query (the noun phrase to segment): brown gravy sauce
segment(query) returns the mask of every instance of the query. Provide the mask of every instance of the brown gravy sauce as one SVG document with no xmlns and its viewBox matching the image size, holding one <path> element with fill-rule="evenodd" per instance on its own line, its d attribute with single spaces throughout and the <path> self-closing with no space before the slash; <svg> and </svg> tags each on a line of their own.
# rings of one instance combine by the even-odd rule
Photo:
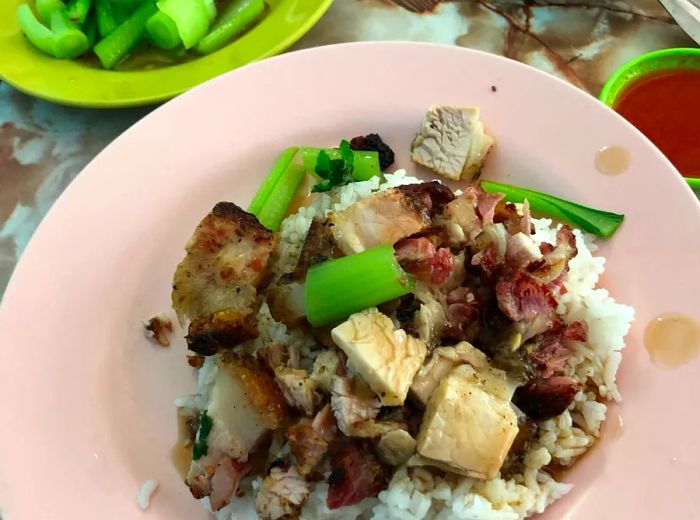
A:
<svg viewBox="0 0 700 520">
<path fill-rule="evenodd" d="M 311 192 L 311 190 L 318 181 L 315 177 L 307 173 L 304 177 L 290 203 L 286 213 L 285 218 L 297 212 L 302 207 L 308 206 L 312 204 L 316 198 L 317 194 Z"/>
<path fill-rule="evenodd" d="M 631 157 L 629 151 L 625 148 L 621 146 L 605 146 L 596 153 L 595 160 L 595 166 L 599 172 L 608 175 L 617 175 L 626 171 L 630 167 Z"/>
<path fill-rule="evenodd" d="M 669 368 L 674 368 L 687 363 L 697 357 L 700 353 L 700 325 L 694 320 L 686 315 L 675 313 L 659 315 L 647 326 L 644 336 L 644 342 L 653 362 L 658 365 Z"/>
<path fill-rule="evenodd" d="M 624 424 L 621 415 L 611 415 L 603 421 L 600 438 L 594 440 L 592 445 L 589 445 L 584 453 L 574 458 L 573 462 L 569 465 L 562 465 L 556 462 L 552 462 L 543 468 L 556 480 L 565 482 L 568 471 L 575 466 L 579 464 L 581 460 L 588 456 L 595 451 L 593 448 L 601 439 L 608 441 L 614 441 L 620 438 L 624 432 Z"/>
</svg>

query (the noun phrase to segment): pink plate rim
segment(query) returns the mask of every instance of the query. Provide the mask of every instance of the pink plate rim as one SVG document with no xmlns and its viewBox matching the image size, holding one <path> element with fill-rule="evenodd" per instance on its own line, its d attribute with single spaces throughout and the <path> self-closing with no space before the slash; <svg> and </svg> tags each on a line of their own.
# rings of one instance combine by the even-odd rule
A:
<svg viewBox="0 0 700 520">
<path fill-rule="evenodd" d="M 6 520 L 37 518 L 141 518 L 135 499 L 140 483 L 153 478 L 161 483 L 146 514 L 155 519 L 207 518 L 182 484 L 168 456 L 176 434 L 173 399 L 194 389 L 194 376 L 184 361 L 184 342 L 178 338 L 168 350 L 152 346 L 141 335 L 141 320 L 168 309 L 170 276 L 197 221 L 219 200 L 228 199 L 245 206 L 278 151 L 293 143 L 331 145 L 339 139 L 375 130 L 385 136 L 410 174 L 416 171 L 407 161 L 408 143 L 430 103 L 477 104 L 497 146 L 484 171 L 485 178 L 525 185 L 594 206 L 625 213 L 627 219 L 615 237 L 600 247 L 608 261 L 603 283 L 619 301 L 636 307 L 637 319 L 629 335 L 618 380 L 625 400 L 609 411 L 610 424 L 622 417 L 623 430 L 605 429 L 600 443 L 563 478 L 576 487 L 541 517 L 549 519 L 690 518 L 696 515 L 694 484 L 700 464 L 700 441 L 694 433 L 700 424 L 692 399 L 700 388 L 700 365 L 697 359 L 673 371 L 653 365 L 641 342 L 645 325 L 658 314 L 677 311 L 698 319 L 700 307 L 692 281 L 700 253 L 700 204 L 672 166 L 644 136 L 607 107 L 563 81 L 516 62 L 484 52 L 431 44 L 387 42 L 344 44 L 299 51 L 243 67 L 208 82 L 162 106 L 129 129 L 96 157 L 64 192 L 36 232 L 17 267 L 0 306 L 0 391 L 5 397 L 0 412 L 0 509 Z M 624 145 L 633 157 L 628 173 L 607 177 L 594 171 L 594 153 L 605 145 Z"/>
</svg>

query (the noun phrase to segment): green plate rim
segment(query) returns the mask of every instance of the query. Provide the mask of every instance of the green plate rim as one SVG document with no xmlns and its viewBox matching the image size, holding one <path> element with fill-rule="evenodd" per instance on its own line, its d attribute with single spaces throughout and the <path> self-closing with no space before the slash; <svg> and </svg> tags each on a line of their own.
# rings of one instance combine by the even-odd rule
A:
<svg viewBox="0 0 700 520">
<path fill-rule="evenodd" d="M 4 0 L 0 5 L 0 50 L 0 80 L 29 95 L 63 105 L 87 108 L 122 108 L 151 105 L 168 100 L 209 79 L 252 62 L 278 54 L 299 40 L 324 15 L 334 0 L 279 0 L 263 20 L 242 36 L 216 52 L 184 63 L 148 70 L 122 71 L 110 71 L 52 58 L 31 47 L 21 34 L 14 14 L 17 6 L 27 2 L 23 0 Z M 81 95 L 71 95 L 68 82 L 84 81 L 93 84 Z M 102 85 L 122 86 L 126 94 L 107 94 L 101 89 Z M 50 81 L 42 82 L 42 72 L 49 76 L 60 77 L 55 85 Z M 26 73 L 16 71 L 19 60 Z M 286 31 L 277 37 L 282 30 Z"/>
<path fill-rule="evenodd" d="M 604 85 L 599 95 L 599 100 L 611 108 L 613 108 L 620 94 L 633 82 L 643 75 L 659 71 L 685 67 L 696 68 L 700 69 L 700 48 L 667 48 L 643 54 L 627 62 L 613 72 Z M 700 190 L 700 178 L 684 177 L 689 186 L 695 190 Z"/>
<path fill-rule="evenodd" d="M 661 70 L 668 70 L 682 66 L 688 66 L 692 68 L 700 68 L 700 48 L 667 48 L 643 54 L 627 62 L 614 71 L 602 87 L 599 96 L 599 100 L 608 106 L 612 107 L 620 94 L 630 83 L 643 75 Z"/>
</svg>

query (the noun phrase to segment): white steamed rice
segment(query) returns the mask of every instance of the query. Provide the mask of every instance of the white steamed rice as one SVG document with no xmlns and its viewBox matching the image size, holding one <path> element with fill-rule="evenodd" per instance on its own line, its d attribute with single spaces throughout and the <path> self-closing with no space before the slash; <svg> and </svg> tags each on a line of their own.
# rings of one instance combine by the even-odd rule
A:
<svg viewBox="0 0 700 520">
<path fill-rule="evenodd" d="M 537 443 L 530 448 L 524 459 L 524 471 L 505 480 L 500 478 L 484 481 L 453 475 L 439 477 L 422 467 L 399 467 L 388 487 L 375 498 L 366 499 L 359 504 L 330 511 L 325 504 L 327 484 L 316 483 L 301 513 L 301 519 L 326 519 L 353 520 L 357 518 L 411 520 L 426 518 L 472 520 L 517 520 L 542 511 L 551 503 L 571 490 L 572 485 L 558 482 L 541 468 L 551 463 L 567 466 L 591 447 L 599 437 L 608 406 L 596 400 L 593 384 L 602 400 L 621 401 L 621 396 L 615 381 L 626 334 L 634 317 L 634 308 L 614 302 L 607 290 L 595 287 L 604 270 L 605 258 L 592 255 L 597 249 L 593 236 L 575 230 L 578 255 L 571 260 L 564 293 L 557 296 L 558 312 L 565 321 L 585 320 L 588 324 L 588 341 L 569 344 L 574 353 L 567 362 L 566 373 L 582 382 L 588 381 L 588 392 L 580 391 L 567 411 L 555 418 L 539 423 L 540 435 Z M 393 174 L 387 174 L 383 183 L 377 178 L 344 186 L 331 192 L 318 195 L 310 206 L 304 207 L 284 221 L 281 228 L 278 265 L 293 266 L 298 258 L 304 238 L 314 217 L 341 210 L 374 192 L 403 184 L 421 182 L 400 170 Z M 260 337 L 248 347 L 252 350 L 273 339 L 300 350 L 304 361 L 310 368 L 314 355 L 314 340 L 297 331 L 289 331 L 286 326 L 273 320 L 265 304 L 258 313 Z M 257 518 L 252 498 L 260 480 L 246 479 L 242 485 L 247 494 L 216 514 L 217 520 L 253 520 Z M 200 394 L 179 399 L 175 405 L 205 409 L 217 369 L 213 358 L 208 358 L 199 374 Z M 534 219 L 535 239 L 555 243 L 557 230 L 549 219 Z"/>
<path fill-rule="evenodd" d="M 141 486 L 137 494 L 137 504 L 140 509 L 144 511 L 147 510 L 150 505 L 150 501 L 153 494 L 157 489 L 159 485 L 158 481 L 154 480 L 146 480 Z"/>
</svg>

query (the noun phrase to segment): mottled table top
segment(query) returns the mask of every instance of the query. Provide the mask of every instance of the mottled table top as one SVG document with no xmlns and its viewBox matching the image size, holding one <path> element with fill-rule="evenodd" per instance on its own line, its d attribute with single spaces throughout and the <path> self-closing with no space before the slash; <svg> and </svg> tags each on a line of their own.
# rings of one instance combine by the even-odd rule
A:
<svg viewBox="0 0 700 520">
<path fill-rule="evenodd" d="M 465 0 L 441 3 L 435 0 L 336 0 L 326 15 L 292 50 L 333 43 L 368 40 L 406 40 L 435 42 L 479 49 L 513 58 L 552 73 L 595 95 L 605 80 L 615 68 L 636 55 L 659 48 L 695 45 L 680 29 L 656 0 L 522 1 L 497 1 Z M 86 164 L 121 132 L 149 112 L 149 108 L 102 111 L 67 108 L 30 98 L 0 83 L 0 295 L 4 289 L 16 262 L 38 224 L 56 199 Z"/>
</svg>

